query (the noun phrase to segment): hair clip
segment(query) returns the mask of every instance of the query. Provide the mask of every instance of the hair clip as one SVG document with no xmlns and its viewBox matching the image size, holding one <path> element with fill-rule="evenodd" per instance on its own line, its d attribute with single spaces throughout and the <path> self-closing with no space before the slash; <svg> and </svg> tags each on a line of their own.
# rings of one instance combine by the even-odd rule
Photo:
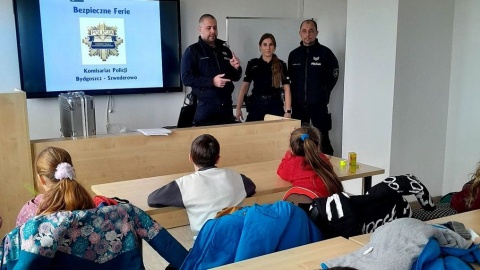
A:
<svg viewBox="0 0 480 270">
<path fill-rule="evenodd" d="M 75 173 L 73 168 L 72 165 L 66 162 L 64 162 L 57 165 L 56 170 L 54 175 L 55 179 L 59 180 L 66 179 L 74 180 L 76 177 L 75 178 Z"/>
<path fill-rule="evenodd" d="M 306 141 L 304 140 L 309 138 L 309 135 L 307 134 L 301 134 L 301 136 L 300 137 L 303 142 Z"/>
</svg>

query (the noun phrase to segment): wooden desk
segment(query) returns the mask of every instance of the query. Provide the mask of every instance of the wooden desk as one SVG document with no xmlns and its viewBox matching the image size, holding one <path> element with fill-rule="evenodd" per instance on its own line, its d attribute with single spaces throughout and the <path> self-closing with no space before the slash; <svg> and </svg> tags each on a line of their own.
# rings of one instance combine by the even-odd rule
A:
<svg viewBox="0 0 480 270">
<path fill-rule="evenodd" d="M 286 269 L 320 269 L 320 263 L 324 262 L 333 258 L 348 254 L 360 248 L 362 246 L 342 237 L 338 237 L 302 246 L 250 259 L 216 268 L 213 269 L 273 269 L 277 270 Z"/>
<path fill-rule="evenodd" d="M 177 207 L 169 207 L 155 208 L 148 206 L 147 201 L 148 195 L 155 190 L 163 186 L 180 177 L 192 173 L 188 172 L 140 179 L 95 185 L 91 186 L 92 191 L 98 195 L 103 195 L 109 197 L 117 197 L 128 200 L 133 204 L 145 211 L 166 228 L 170 228 L 182 226 L 189 224 L 188 218 L 185 209 Z M 238 165 L 228 167 L 245 175 L 253 180 L 257 187 L 255 195 L 244 200 L 243 205 L 271 203 L 281 199 L 286 191 L 291 187 L 291 184 L 279 178 L 276 171 L 280 160 L 269 161 Z"/>
<path fill-rule="evenodd" d="M 129 200 L 133 204 L 145 211 L 151 215 L 173 211 L 184 208 L 172 207 L 154 208 L 148 206 L 147 201 L 148 195 L 155 190 L 163 186 L 180 177 L 192 173 L 188 172 L 140 179 L 95 185 L 91 186 L 92 191 L 99 195 L 110 197 L 116 196 L 120 198 Z M 277 193 L 281 193 L 282 196 L 291 186 L 290 183 L 279 178 L 276 172 L 279 162 L 278 160 L 269 161 L 231 166 L 229 168 L 241 173 L 252 179 L 257 187 L 255 196 L 245 199 L 244 204 L 263 203 L 257 198 L 259 197 Z"/>
<path fill-rule="evenodd" d="M 30 147 L 29 128 L 26 97 L 25 92 L 14 92 L 10 93 L 0 93 L 0 175 L 2 176 L 0 192 L 0 214 L 3 219 L 3 224 L 0 230 L 1 237 L 6 234 L 15 227 L 16 218 L 22 206 L 29 200 L 33 198 L 33 194 L 29 191 L 33 185 L 35 179 L 32 170 L 32 155 Z"/>
<path fill-rule="evenodd" d="M 92 191 L 98 195 L 103 195 L 107 197 L 117 197 L 128 200 L 133 204 L 145 211 L 167 228 L 182 226 L 188 224 L 188 220 L 184 208 L 173 207 L 153 208 L 148 206 L 147 202 L 147 198 L 150 193 L 159 188 L 184 175 L 191 173 L 189 172 L 133 180 L 94 185 L 91 186 Z M 271 203 L 276 201 L 282 199 L 284 194 L 291 186 L 290 182 L 282 180 L 276 173 L 280 160 L 267 161 L 233 166 L 228 167 L 234 170 L 245 175 L 253 180 L 257 187 L 255 196 L 244 199 L 244 205 Z M 350 173 L 347 166 L 339 166 L 341 158 L 332 157 L 331 161 L 334 166 L 335 170 L 341 181 L 362 178 L 364 182 L 373 175 L 382 174 L 384 170 L 376 167 L 360 164 L 355 173 Z M 161 217 L 153 215 L 162 215 Z"/>
<path fill-rule="evenodd" d="M 353 236 L 355 237 L 351 237 L 348 239 L 363 246 L 367 244 L 370 240 L 371 234 L 362 234 L 364 235 Z"/>
<path fill-rule="evenodd" d="M 450 221 L 457 221 L 462 223 L 468 228 L 470 228 L 478 234 L 480 234 L 480 209 L 476 210 L 475 210 L 457 214 L 450 216 L 440 218 L 428 221 L 426 222 L 431 224 L 438 223 L 444 223 Z"/>
<path fill-rule="evenodd" d="M 166 175 L 191 172 L 193 167 L 188 160 L 192 141 L 201 134 L 210 134 L 218 140 L 221 146 L 221 157 L 219 166 L 223 167 L 281 159 L 288 148 L 288 139 L 293 128 L 301 125 L 300 120 L 290 119 L 281 119 L 283 120 L 260 121 L 232 124 L 174 129 L 169 136 L 145 136 L 138 132 L 94 136 L 86 138 L 63 138 L 32 141 L 32 156 L 36 157 L 42 150 L 49 146 L 61 147 L 69 152 L 74 162 L 75 170 L 78 181 L 85 187 L 94 185 Z"/>
<path fill-rule="evenodd" d="M 371 188 L 372 182 L 372 176 L 375 175 L 383 174 L 386 170 L 379 168 L 361 163 L 357 163 L 357 167 L 355 172 L 351 172 L 348 165 L 340 165 L 341 161 L 347 161 L 344 159 L 332 156 L 329 161 L 332 163 L 335 172 L 341 181 L 351 180 L 353 179 L 362 178 L 362 194 L 364 194 Z"/>
</svg>

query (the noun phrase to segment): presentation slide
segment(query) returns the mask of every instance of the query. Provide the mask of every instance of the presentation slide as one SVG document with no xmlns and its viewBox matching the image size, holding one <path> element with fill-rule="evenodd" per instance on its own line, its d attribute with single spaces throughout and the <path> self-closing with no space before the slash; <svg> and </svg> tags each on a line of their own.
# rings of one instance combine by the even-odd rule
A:
<svg viewBox="0 0 480 270">
<path fill-rule="evenodd" d="M 66 90 L 79 90 L 163 87 L 160 9 L 158 1 L 86 0 L 40 0 L 40 11 L 45 72 L 46 88 L 48 92 Z"/>
</svg>

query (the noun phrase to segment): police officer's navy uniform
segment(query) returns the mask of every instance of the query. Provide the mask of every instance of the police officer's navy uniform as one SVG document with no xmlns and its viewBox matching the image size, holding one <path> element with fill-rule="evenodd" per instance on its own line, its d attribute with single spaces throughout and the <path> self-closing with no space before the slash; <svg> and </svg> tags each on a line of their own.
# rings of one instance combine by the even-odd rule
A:
<svg viewBox="0 0 480 270">
<path fill-rule="evenodd" d="M 331 145 L 328 133 L 332 126 L 331 117 L 327 105 L 330 99 L 330 94 L 338 79 L 339 67 L 337 59 L 331 50 L 325 46 L 321 45 L 316 38 L 314 45 L 305 46 L 300 41 L 300 46 L 292 51 L 289 55 L 288 63 L 288 67 L 291 83 L 292 105 L 292 118 L 300 119 L 302 123 L 310 123 L 312 120 L 312 125 L 320 130 L 322 137 L 322 152 L 331 155 L 333 154 L 333 149 Z"/>
<path fill-rule="evenodd" d="M 233 82 L 227 82 L 223 88 L 216 87 L 213 83 L 213 78 L 219 74 L 225 74 L 224 78 L 237 81 L 241 78 L 242 70 L 240 66 L 238 70 L 231 66 L 230 61 L 232 57 L 232 53 L 228 47 L 224 46 L 224 41 L 217 39 L 215 41 L 215 47 L 214 49 L 199 37 L 199 41 L 191 45 L 185 50 L 181 63 L 181 75 L 183 84 L 192 87 L 192 91 L 196 96 L 198 100 L 197 107 L 194 118 L 194 126 L 225 124 L 234 122 L 232 94 L 234 87 Z"/>
<path fill-rule="evenodd" d="M 247 109 L 248 113 L 246 121 L 259 121 L 263 120 L 266 114 L 270 114 L 280 116 L 284 116 L 284 109 L 282 95 L 282 88 L 273 87 L 272 80 L 272 61 L 268 62 L 268 63 L 260 57 L 249 60 L 244 77 L 244 82 L 253 83 L 252 94 L 247 99 Z M 282 80 L 281 85 L 289 84 L 290 83 L 287 72 L 287 68 L 286 63 L 279 59 L 282 65 Z"/>
</svg>

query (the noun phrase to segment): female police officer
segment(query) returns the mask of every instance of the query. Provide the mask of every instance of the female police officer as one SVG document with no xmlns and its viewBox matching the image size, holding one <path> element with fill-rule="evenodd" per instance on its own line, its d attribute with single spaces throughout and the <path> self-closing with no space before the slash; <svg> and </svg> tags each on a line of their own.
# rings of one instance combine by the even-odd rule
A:
<svg viewBox="0 0 480 270">
<path fill-rule="evenodd" d="M 274 54 L 276 47 L 276 40 L 272 34 L 266 33 L 260 38 L 259 47 L 261 53 L 261 57 L 252 59 L 248 62 L 244 78 L 237 100 L 236 117 L 238 121 L 243 120 L 243 114 L 241 110 L 245 95 L 248 93 L 252 80 L 254 84 L 251 95 L 247 97 L 247 109 L 248 113 L 246 121 L 256 121 L 263 120 L 265 114 L 270 114 L 290 118 L 291 114 L 291 98 L 290 87 L 286 64 Z M 285 103 L 282 98 L 282 87 L 285 95 Z"/>
</svg>

